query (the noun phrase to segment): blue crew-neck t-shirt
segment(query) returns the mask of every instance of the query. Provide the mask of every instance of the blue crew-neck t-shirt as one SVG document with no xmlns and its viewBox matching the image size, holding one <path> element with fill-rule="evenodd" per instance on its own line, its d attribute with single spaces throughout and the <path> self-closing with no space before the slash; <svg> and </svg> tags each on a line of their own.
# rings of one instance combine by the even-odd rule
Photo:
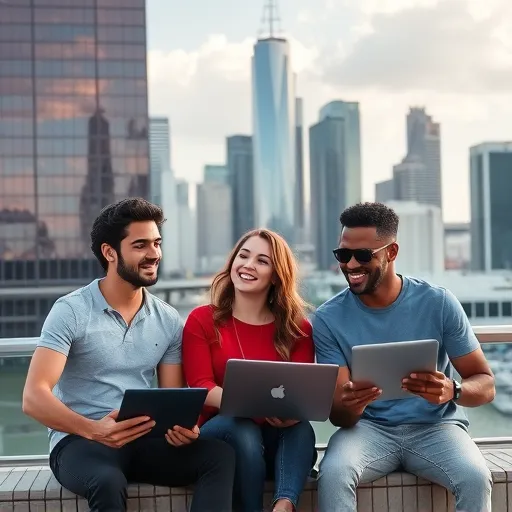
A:
<svg viewBox="0 0 512 512">
<path fill-rule="evenodd" d="M 347 288 L 319 307 L 313 318 L 313 335 L 318 363 L 330 363 L 351 369 L 351 350 L 357 345 L 424 339 L 435 339 L 439 341 L 438 370 L 453 379 L 454 369 L 450 360 L 466 355 L 479 348 L 479 343 L 460 303 L 449 290 L 415 278 L 403 277 L 402 290 L 395 302 L 386 308 L 371 308 L 364 305 L 361 300 Z M 399 400 L 386 400 L 374 402 L 365 408 L 362 418 L 378 423 L 389 425 L 412 424 L 430 424 L 440 422 L 456 423 L 467 430 L 469 423 L 463 408 L 452 401 L 441 405 L 431 404 L 421 397 L 414 396 Z"/>
</svg>

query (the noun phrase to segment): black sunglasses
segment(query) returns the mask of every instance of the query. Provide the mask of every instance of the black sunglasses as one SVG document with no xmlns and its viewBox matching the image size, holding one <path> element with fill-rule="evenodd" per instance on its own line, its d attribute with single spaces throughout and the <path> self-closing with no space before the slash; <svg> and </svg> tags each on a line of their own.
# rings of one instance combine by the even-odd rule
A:
<svg viewBox="0 0 512 512">
<path fill-rule="evenodd" d="M 368 249 L 364 248 L 358 249 L 340 248 L 333 250 L 333 254 L 339 263 L 346 264 L 354 257 L 360 264 L 366 264 L 370 263 L 376 253 L 386 248 L 394 243 L 394 241 L 382 247 L 377 249 Z"/>
</svg>

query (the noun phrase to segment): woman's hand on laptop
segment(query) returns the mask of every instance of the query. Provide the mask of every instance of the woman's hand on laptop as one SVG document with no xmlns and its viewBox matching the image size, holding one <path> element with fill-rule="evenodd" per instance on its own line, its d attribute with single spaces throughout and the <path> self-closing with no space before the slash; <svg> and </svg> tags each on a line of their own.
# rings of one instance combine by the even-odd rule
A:
<svg viewBox="0 0 512 512">
<path fill-rule="evenodd" d="M 175 447 L 183 446 L 191 443 L 198 439 L 200 432 L 199 428 L 196 424 L 191 431 L 190 430 L 180 426 L 174 426 L 173 429 L 169 429 L 165 435 L 165 437 L 168 443 Z"/>
<path fill-rule="evenodd" d="M 299 421 L 290 419 L 286 420 L 282 420 L 278 418 L 273 417 L 271 418 L 265 418 L 267 422 L 268 423 L 272 426 L 278 428 L 287 428 L 299 423 Z"/>
<path fill-rule="evenodd" d="M 352 414 L 360 416 L 364 411 L 367 405 L 374 401 L 383 392 L 375 386 L 372 386 L 367 383 L 356 383 L 348 380 L 341 388 L 340 405 Z"/>
</svg>

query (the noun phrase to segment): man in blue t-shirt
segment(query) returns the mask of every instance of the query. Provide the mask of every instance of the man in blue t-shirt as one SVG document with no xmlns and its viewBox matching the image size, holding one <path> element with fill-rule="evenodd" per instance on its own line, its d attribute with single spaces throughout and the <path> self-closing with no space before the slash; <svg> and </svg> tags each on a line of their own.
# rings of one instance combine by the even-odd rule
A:
<svg viewBox="0 0 512 512">
<path fill-rule="evenodd" d="M 313 333 L 318 363 L 339 364 L 338 381 L 330 418 L 334 425 L 341 427 L 330 439 L 319 473 L 319 512 L 356 511 L 356 488 L 359 483 L 371 482 L 399 468 L 448 488 L 455 496 L 458 512 L 489 512 L 491 508 L 491 476 L 481 452 L 468 434 L 468 421 L 462 407 L 476 407 L 492 401 L 495 395 L 494 378 L 469 322 L 459 302 L 450 291 L 421 280 L 398 275 L 395 271 L 395 260 L 398 254 L 397 236 L 399 219 L 393 210 L 380 203 L 356 204 L 345 210 L 340 217 L 342 228 L 339 248 L 333 252 L 350 286 L 318 308 L 313 321 Z M 405 375 L 401 386 L 412 394 L 409 399 L 375 401 L 382 391 L 351 381 L 351 349 L 358 345 L 434 338 L 439 341 L 438 372 Z M 454 368 L 462 378 L 462 384 L 453 379 Z"/>
</svg>

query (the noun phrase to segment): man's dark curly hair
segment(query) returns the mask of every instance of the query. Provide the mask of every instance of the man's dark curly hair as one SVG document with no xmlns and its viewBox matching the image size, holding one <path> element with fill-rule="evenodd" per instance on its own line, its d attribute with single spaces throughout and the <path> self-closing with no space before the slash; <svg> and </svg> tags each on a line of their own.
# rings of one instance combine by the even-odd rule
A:
<svg viewBox="0 0 512 512">
<path fill-rule="evenodd" d="M 108 269 L 108 263 L 102 254 L 101 247 L 104 243 L 108 244 L 119 254 L 121 242 L 127 235 L 127 227 L 133 222 L 155 221 L 159 229 L 165 221 L 164 215 L 162 209 L 158 206 L 149 202 L 142 198 L 127 198 L 115 203 L 107 206 L 103 208 L 93 224 L 91 232 L 91 249 L 105 271 Z"/>
<path fill-rule="evenodd" d="M 395 211 L 382 203 L 374 202 L 365 202 L 356 204 L 345 209 L 340 216 L 340 221 L 342 228 L 371 227 L 375 227 L 378 238 L 396 237 L 398 232 L 399 218 Z"/>
</svg>

